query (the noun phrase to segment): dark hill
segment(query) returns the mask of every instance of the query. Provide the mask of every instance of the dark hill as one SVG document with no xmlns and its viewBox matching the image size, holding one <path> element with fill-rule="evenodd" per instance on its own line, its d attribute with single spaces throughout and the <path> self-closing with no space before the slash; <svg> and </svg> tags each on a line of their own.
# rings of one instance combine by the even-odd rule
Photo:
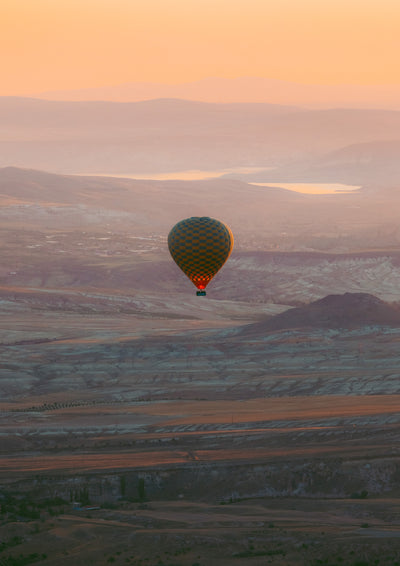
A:
<svg viewBox="0 0 400 566">
<path fill-rule="evenodd" d="M 306 306 L 290 309 L 265 321 L 249 325 L 243 328 L 242 333 L 249 336 L 263 334 L 261 333 L 277 330 L 303 328 L 356 328 L 373 325 L 384 326 L 400 326 L 400 309 L 385 302 L 370 294 L 364 293 L 346 293 L 342 295 L 329 295 Z"/>
</svg>

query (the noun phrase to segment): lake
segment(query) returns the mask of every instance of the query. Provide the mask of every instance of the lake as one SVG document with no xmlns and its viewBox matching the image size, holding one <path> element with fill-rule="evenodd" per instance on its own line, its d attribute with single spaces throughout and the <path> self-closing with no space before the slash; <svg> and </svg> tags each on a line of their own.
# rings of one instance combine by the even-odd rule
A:
<svg viewBox="0 0 400 566">
<path fill-rule="evenodd" d="M 157 173 L 130 173 L 116 174 L 110 173 L 88 174 L 88 176 L 102 176 L 124 178 L 129 178 L 139 180 L 198 180 L 215 179 L 223 177 L 226 175 L 248 175 L 274 169 L 273 167 L 238 167 L 215 170 L 187 170 L 171 172 Z M 241 177 L 242 182 L 247 182 L 252 185 L 284 188 L 293 191 L 308 194 L 335 194 L 352 192 L 360 188 L 360 186 L 342 184 L 338 183 L 305 183 L 259 182 L 251 182 Z"/>
<path fill-rule="evenodd" d="M 271 187 L 271 186 L 283 188 L 297 192 L 308 194 L 335 194 L 352 192 L 361 188 L 360 186 L 335 183 L 293 183 L 270 182 L 266 183 L 248 183 L 253 185 Z"/>
</svg>

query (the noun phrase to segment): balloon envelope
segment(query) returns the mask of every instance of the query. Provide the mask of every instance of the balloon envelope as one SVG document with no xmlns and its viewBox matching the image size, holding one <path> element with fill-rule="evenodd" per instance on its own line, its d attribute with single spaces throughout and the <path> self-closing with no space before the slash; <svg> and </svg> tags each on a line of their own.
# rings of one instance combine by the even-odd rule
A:
<svg viewBox="0 0 400 566">
<path fill-rule="evenodd" d="M 204 290 L 211 280 L 224 264 L 232 251 L 234 241 L 232 233 L 228 226 L 218 220 L 207 217 L 191 217 L 177 223 L 171 230 L 168 236 L 168 246 L 172 257 L 177 264 L 199 290 Z"/>
</svg>

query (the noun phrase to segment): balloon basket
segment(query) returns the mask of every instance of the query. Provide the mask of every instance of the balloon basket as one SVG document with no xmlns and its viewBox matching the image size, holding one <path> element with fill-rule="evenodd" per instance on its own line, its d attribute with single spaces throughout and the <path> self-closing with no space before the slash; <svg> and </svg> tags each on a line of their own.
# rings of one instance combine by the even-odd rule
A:
<svg viewBox="0 0 400 566">
<path fill-rule="evenodd" d="M 196 293 L 197 296 L 206 296 L 206 291 L 204 290 L 198 290 Z"/>
</svg>

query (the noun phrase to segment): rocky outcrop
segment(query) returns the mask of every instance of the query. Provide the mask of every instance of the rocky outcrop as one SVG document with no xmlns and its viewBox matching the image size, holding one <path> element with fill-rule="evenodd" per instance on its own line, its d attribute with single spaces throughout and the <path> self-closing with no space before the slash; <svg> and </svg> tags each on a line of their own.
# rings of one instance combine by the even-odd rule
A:
<svg viewBox="0 0 400 566">
<path fill-rule="evenodd" d="M 139 499 L 139 485 L 147 500 L 168 500 L 181 498 L 196 499 L 226 503 L 245 498 L 268 497 L 303 497 L 362 498 L 371 495 L 385 494 L 397 488 L 400 475 L 400 464 L 397 458 L 387 458 L 368 460 L 323 459 L 319 458 L 311 461 L 293 462 L 241 464 L 226 465 L 195 463 L 179 466 L 132 470 L 124 472 L 56 476 L 42 475 L 32 479 L 20 480 L 13 485 L 13 489 L 22 492 L 34 492 L 40 497 L 59 496 L 67 501 L 77 499 L 84 490 L 92 503 L 99 504 L 117 500 L 121 498 Z"/>
</svg>

